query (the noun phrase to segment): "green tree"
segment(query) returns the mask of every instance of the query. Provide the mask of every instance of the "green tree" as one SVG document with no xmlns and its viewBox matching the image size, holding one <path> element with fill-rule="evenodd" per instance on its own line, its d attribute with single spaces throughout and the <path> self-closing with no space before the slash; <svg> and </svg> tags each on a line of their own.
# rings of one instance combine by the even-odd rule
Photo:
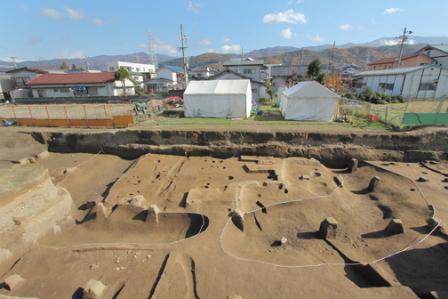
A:
<svg viewBox="0 0 448 299">
<path fill-rule="evenodd" d="M 63 61 L 60 67 L 60 69 L 65 71 L 68 70 L 68 66 L 66 62 L 64 61 Z"/>
<path fill-rule="evenodd" d="M 127 81 L 125 80 L 130 78 L 130 75 L 127 69 L 123 67 L 121 67 L 116 71 L 115 75 L 116 79 L 121 81 L 122 82 L 123 94 L 125 96 L 127 95 L 125 82 Z"/>
<path fill-rule="evenodd" d="M 321 73 L 320 72 L 316 78 L 316 81 L 323 85 L 325 84 L 326 77 L 325 74 Z"/>
<path fill-rule="evenodd" d="M 72 64 L 71 69 L 73 71 L 77 71 L 78 70 L 76 65 L 74 64 Z"/>
<path fill-rule="evenodd" d="M 321 72 L 321 62 L 317 59 L 315 60 L 314 60 L 308 65 L 308 69 L 307 73 L 309 77 L 310 76 L 312 80 L 316 80 L 320 74 Z"/>
</svg>

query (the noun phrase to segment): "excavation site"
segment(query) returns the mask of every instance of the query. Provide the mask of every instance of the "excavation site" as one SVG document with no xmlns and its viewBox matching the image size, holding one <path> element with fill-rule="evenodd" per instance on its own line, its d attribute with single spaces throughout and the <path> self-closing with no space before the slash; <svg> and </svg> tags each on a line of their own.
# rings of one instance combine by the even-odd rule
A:
<svg viewBox="0 0 448 299">
<path fill-rule="evenodd" d="M 0 298 L 10 299 L 111 298 L 393 298 L 448 298 L 448 136 L 448 129 L 436 128 L 396 133 L 278 132 L 274 133 L 230 131 L 110 130 L 0 128 Z"/>
</svg>

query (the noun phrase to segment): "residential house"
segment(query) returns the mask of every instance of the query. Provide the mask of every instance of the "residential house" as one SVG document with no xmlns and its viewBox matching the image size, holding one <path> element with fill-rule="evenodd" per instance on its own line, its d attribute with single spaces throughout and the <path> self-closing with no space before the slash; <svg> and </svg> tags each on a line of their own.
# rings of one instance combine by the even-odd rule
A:
<svg viewBox="0 0 448 299">
<path fill-rule="evenodd" d="M 154 78 L 145 82 L 145 91 L 149 93 L 166 93 L 170 91 L 171 90 L 175 89 L 176 85 L 174 81 L 169 79 L 163 78 Z"/>
<path fill-rule="evenodd" d="M 117 80 L 114 72 L 98 72 L 92 73 L 85 72 L 81 73 L 57 74 L 44 74 L 27 82 L 27 86 L 31 89 L 33 98 L 56 98 L 79 97 L 103 97 L 126 96 L 131 96 L 135 95 L 134 84 L 129 79 L 121 80 Z"/>
<path fill-rule="evenodd" d="M 262 81 L 268 77 L 266 69 L 263 60 L 255 60 L 249 57 L 250 58 L 238 59 L 234 59 L 224 62 L 223 65 L 224 70 L 229 70 L 242 75 L 251 79 L 258 81 Z"/>
<path fill-rule="evenodd" d="M 13 82 L 11 78 L 11 75 L 3 73 L 0 73 L 0 99 L 1 101 L 9 99 L 10 93 L 10 92 L 13 88 Z"/>
<path fill-rule="evenodd" d="M 344 64 L 339 70 L 340 75 L 344 78 L 350 78 L 358 73 L 362 70 L 362 67 L 358 65 L 354 64 Z"/>
<path fill-rule="evenodd" d="M 273 88 L 277 90 L 279 89 L 288 88 L 295 84 L 290 80 L 295 75 L 303 77 L 307 76 L 308 65 L 277 65 L 271 67 L 271 71 L 272 83 Z"/>
<path fill-rule="evenodd" d="M 184 83 L 184 78 L 183 69 L 179 67 L 175 66 L 167 65 L 163 65 L 158 69 L 155 77 L 145 82 L 145 90 L 152 93 L 168 92 L 170 90 L 179 89 L 183 89 L 185 84 Z"/>
<path fill-rule="evenodd" d="M 252 93 L 252 98 L 255 100 L 266 97 L 266 89 L 264 83 L 261 81 L 256 80 L 249 77 L 233 71 L 231 70 L 225 70 L 209 78 L 211 80 L 245 80 L 249 79 L 250 81 Z"/>
<path fill-rule="evenodd" d="M 437 65 L 425 65 L 405 68 L 397 68 L 381 70 L 367 71 L 356 74 L 353 78 L 355 88 L 360 91 L 367 87 L 376 92 L 387 94 L 393 96 L 401 96 L 406 99 L 439 99 L 448 97 L 448 70 Z"/>
<path fill-rule="evenodd" d="M 435 62 L 435 63 L 444 68 L 448 68 L 448 45 L 427 45 L 415 53 L 426 55 L 432 58 Z"/>
<path fill-rule="evenodd" d="M 417 53 L 407 56 L 403 56 L 400 65 L 398 65 L 399 57 L 390 57 L 377 60 L 368 64 L 368 70 L 382 70 L 396 68 L 405 68 L 431 64 L 433 63 L 433 59 L 429 56 L 425 54 L 421 53 Z"/>
<path fill-rule="evenodd" d="M 27 82 L 37 77 L 48 73 L 48 71 L 43 70 L 34 68 L 22 67 L 18 68 L 7 71 L 6 73 L 10 75 L 13 82 L 13 87 L 16 89 L 21 89 L 26 87 Z"/>
<path fill-rule="evenodd" d="M 214 74 L 212 70 L 207 66 L 198 66 L 200 67 L 193 68 L 190 73 L 191 79 L 194 80 L 202 80 L 207 79 L 213 75 Z"/>
<path fill-rule="evenodd" d="M 108 70 L 114 72 L 121 68 L 125 68 L 129 73 L 133 82 L 138 86 L 142 88 L 144 87 L 144 82 L 148 80 L 152 77 L 151 74 L 155 75 L 156 71 L 155 65 L 151 64 L 146 64 L 130 62 L 118 61 L 116 64 L 109 65 Z"/>
</svg>

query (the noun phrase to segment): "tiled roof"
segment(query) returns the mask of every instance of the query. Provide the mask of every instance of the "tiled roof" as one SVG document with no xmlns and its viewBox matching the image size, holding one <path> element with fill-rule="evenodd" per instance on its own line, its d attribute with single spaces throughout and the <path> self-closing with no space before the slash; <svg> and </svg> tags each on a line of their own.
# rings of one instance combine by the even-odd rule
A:
<svg viewBox="0 0 448 299">
<path fill-rule="evenodd" d="M 30 81 L 26 84 L 30 86 L 41 85 L 61 85 L 84 84 L 94 84 L 105 83 L 115 81 L 115 72 L 100 72 L 98 73 L 80 73 L 58 74 L 45 74 L 35 78 Z"/>
<path fill-rule="evenodd" d="M 374 61 L 368 64 L 371 65 L 385 64 L 397 62 L 399 58 L 397 57 L 387 57 L 389 58 L 385 58 Z M 406 60 L 412 58 L 420 56 L 426 56 L 426 55 L 419 53 L 416 54 L 405 56 L 402 57 L 402 60 Z"/>
</svg>

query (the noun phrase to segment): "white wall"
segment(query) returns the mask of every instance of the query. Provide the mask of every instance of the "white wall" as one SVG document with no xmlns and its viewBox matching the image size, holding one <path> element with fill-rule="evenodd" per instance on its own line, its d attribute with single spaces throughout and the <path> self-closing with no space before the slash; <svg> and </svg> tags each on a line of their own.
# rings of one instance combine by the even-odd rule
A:
<svg viewBox="0 0 448 299">
<path fill-rule="evenodd" d="M 125 67 L 128 71 L 132 72 L 141 73 L 155 73 L 155 66 L 152 64 L 145 64 L 129 62 L 119 61 L 115 64 L 112 64 L 108 65 L 108 70 L 111 71 L 116 71 L 121 67 Z"/>
<path fill-rule="evenodd" d="M 184 97 L 185 117 L 200 117 L 223 118 L 245 118 L 250 115 L 251 103 L 251 99 L 246 103 L 247 97 L 248 96 L 240 94 L 229 95 L 217 94 L 219 95 L 211 94 L 207 94 L 189 95 L 185 94 Z"/>
</svg>

